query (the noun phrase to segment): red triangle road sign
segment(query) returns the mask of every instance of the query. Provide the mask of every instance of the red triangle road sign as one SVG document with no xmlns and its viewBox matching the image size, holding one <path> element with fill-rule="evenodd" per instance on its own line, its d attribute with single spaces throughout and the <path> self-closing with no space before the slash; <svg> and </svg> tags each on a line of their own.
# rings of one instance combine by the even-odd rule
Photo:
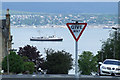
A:
<svg viewBox="0 0 120 80">
<path fill-rule="evenodd" d="M 87 23 L 68 23 L 66 24 L 71 33 L 76 41 L 78 41 L 80 37 L 85 29 L 87 25 Z"/>
</svg>

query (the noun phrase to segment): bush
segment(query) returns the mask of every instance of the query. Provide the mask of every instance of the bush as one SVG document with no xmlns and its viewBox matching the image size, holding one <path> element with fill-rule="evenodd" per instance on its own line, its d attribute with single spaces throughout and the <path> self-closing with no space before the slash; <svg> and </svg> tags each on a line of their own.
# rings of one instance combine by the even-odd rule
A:
<svg viewBox="0 0 120 80">
<path fill-rule="evenodd" d="M 9 72 L 14 73 L 19 73 L 23 72 L 24 68 L 23 62 L 24 63 L 22 58 L 14 52 L 10 52 L 9 56 L 8 54 L 9 62 Z M 7 56 L 3 59 L 2 64 L 2 70 L 4 70 L 4 72 L 7 72 Z"/>
<path fill-rule="evenodd" d="M 73 59 L 70 57 L 73 56 L 69 53 L 64 51 L 65 50 L 59 51 L 57 51 L 57 52 L 51 49 L 50 50 L 46 50 L 46 55 L 47 53 L 45 65 L 46 66 L 47 74 L 68 74 L 68 72 L 71 68 L 72 70 L 72 63 Z"/>
<path fill-rule="evenodd" d="M 30 75 L 31 74 L 33 73 L 35 69 L 34 68 L 34 63 L 32 62 L 24 62 L 24 72 L 29 71 Z"/>
<path fill-rule="evenodd" d="M 19 48 L 18 55 L 21 55 L 19 56 L 23 57 L 24 61 L 29 62 L 33 62 L 34 63 L 36 67 L 35 66 L 36 72 L 37 70 L 38 72 L 40 67 L 42 70 L 43 65 L 42 67 L 44 61 L 42 57 L 43 56 L 39 54 L 41 53 L 37 50 L 37 48 L 33 46 L 28 45 L 22 48 L 22 47 Z M 40 71 L 40 72 L 41 72 L 42 71 Z"/>
<path fill-rule="evenodd" d="M 81 55 L 79 55 L 78 65 L 79 67 L 79 71 L 83 73 L 80 74 L 86 75 L 90 75 L 92 71 L 93 72 L 96 72 L 97 70 L 97 66 L 96 68 L 97 63 L 97 59 L 94 55 L 93 57 L 93 53 L 88 51 L 84 51 Z"/>
</svg>

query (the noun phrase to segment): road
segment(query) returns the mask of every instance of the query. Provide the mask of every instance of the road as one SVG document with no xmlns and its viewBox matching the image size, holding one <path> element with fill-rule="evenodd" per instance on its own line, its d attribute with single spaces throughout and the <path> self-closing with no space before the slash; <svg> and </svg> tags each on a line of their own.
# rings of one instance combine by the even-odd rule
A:
<svg viewBox="0 0 120 80">
<path fill-rule="evenodd" d="M 75 76 L 73 75 L 50 75 L 46 74 L 48 75 L 2 75 L 2 80 L 119 80 L 120 78 L 120 77 L 112 76 L 96 76 L 84 75 L 80 75 L 79 78 L 75 78 Z"/>
</svg>

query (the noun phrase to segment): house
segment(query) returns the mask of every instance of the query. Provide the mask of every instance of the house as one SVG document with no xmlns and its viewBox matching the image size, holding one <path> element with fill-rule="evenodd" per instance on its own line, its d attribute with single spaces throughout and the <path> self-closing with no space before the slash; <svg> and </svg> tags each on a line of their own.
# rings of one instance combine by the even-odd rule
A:
<svg viewBox="0 0 120 80">
<path fill-rule="evenodd" d="M 0 71 L 2 67 L 1 64 L 1 63 L 4 57 L 9 54 L 9 50 L 11 49 L 11 43 L 12 45 L 11 41 L 12 43 L 12 37 L 10 31 L 10 18 L 9 9 L 7 9 L 6 19 L 4 19 L 0 20 Z"/>
</svg>

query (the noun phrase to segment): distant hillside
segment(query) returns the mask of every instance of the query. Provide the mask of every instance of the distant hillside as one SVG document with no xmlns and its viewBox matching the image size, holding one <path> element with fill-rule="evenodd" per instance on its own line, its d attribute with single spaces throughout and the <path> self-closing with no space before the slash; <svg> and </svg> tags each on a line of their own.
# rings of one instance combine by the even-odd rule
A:
<svg viewBox="0 0 120 80">
<path fill-rule="evenodd" d="M 10 14 L 13 15 L 23 15 L 36 14 L 44 14 L 42 13 L 36 12 L 32 12 L 20 11 L 10 10 Z M 6 10 L 2 10 L 2 14 L 6 14 Z"/>
<path fill-rule="evenodd" d="M 17 25 L 22 26 L 22 25 L 26 26 L 25 25 L 33 26 L 37 26 L 41 25 L 39 26 L 52 25 L 64 25 L 69 22 L 73 22 L 70 20 L 83 20 L 81 21 L 86 22 L 90 25 L 103 25 L 112 26 L 117 24 L 117 18 L 118 20 L 117 14 L 102 14 L 98 13 L 100 14 L 96 13 L 98 14 L 81 13 L 75 14 L 77 13 L 73 14 L 75 13 L 71 14 L 66 14 L 62 13 L 64 14 L 52 13 L 46 13 L 32 12 L 16 11 L 14 11 L 10 10 L 11 18 L 11 25 Z M 5 10 L 3 10 L 3 14 L 5 14 Z"/>
</svg>

